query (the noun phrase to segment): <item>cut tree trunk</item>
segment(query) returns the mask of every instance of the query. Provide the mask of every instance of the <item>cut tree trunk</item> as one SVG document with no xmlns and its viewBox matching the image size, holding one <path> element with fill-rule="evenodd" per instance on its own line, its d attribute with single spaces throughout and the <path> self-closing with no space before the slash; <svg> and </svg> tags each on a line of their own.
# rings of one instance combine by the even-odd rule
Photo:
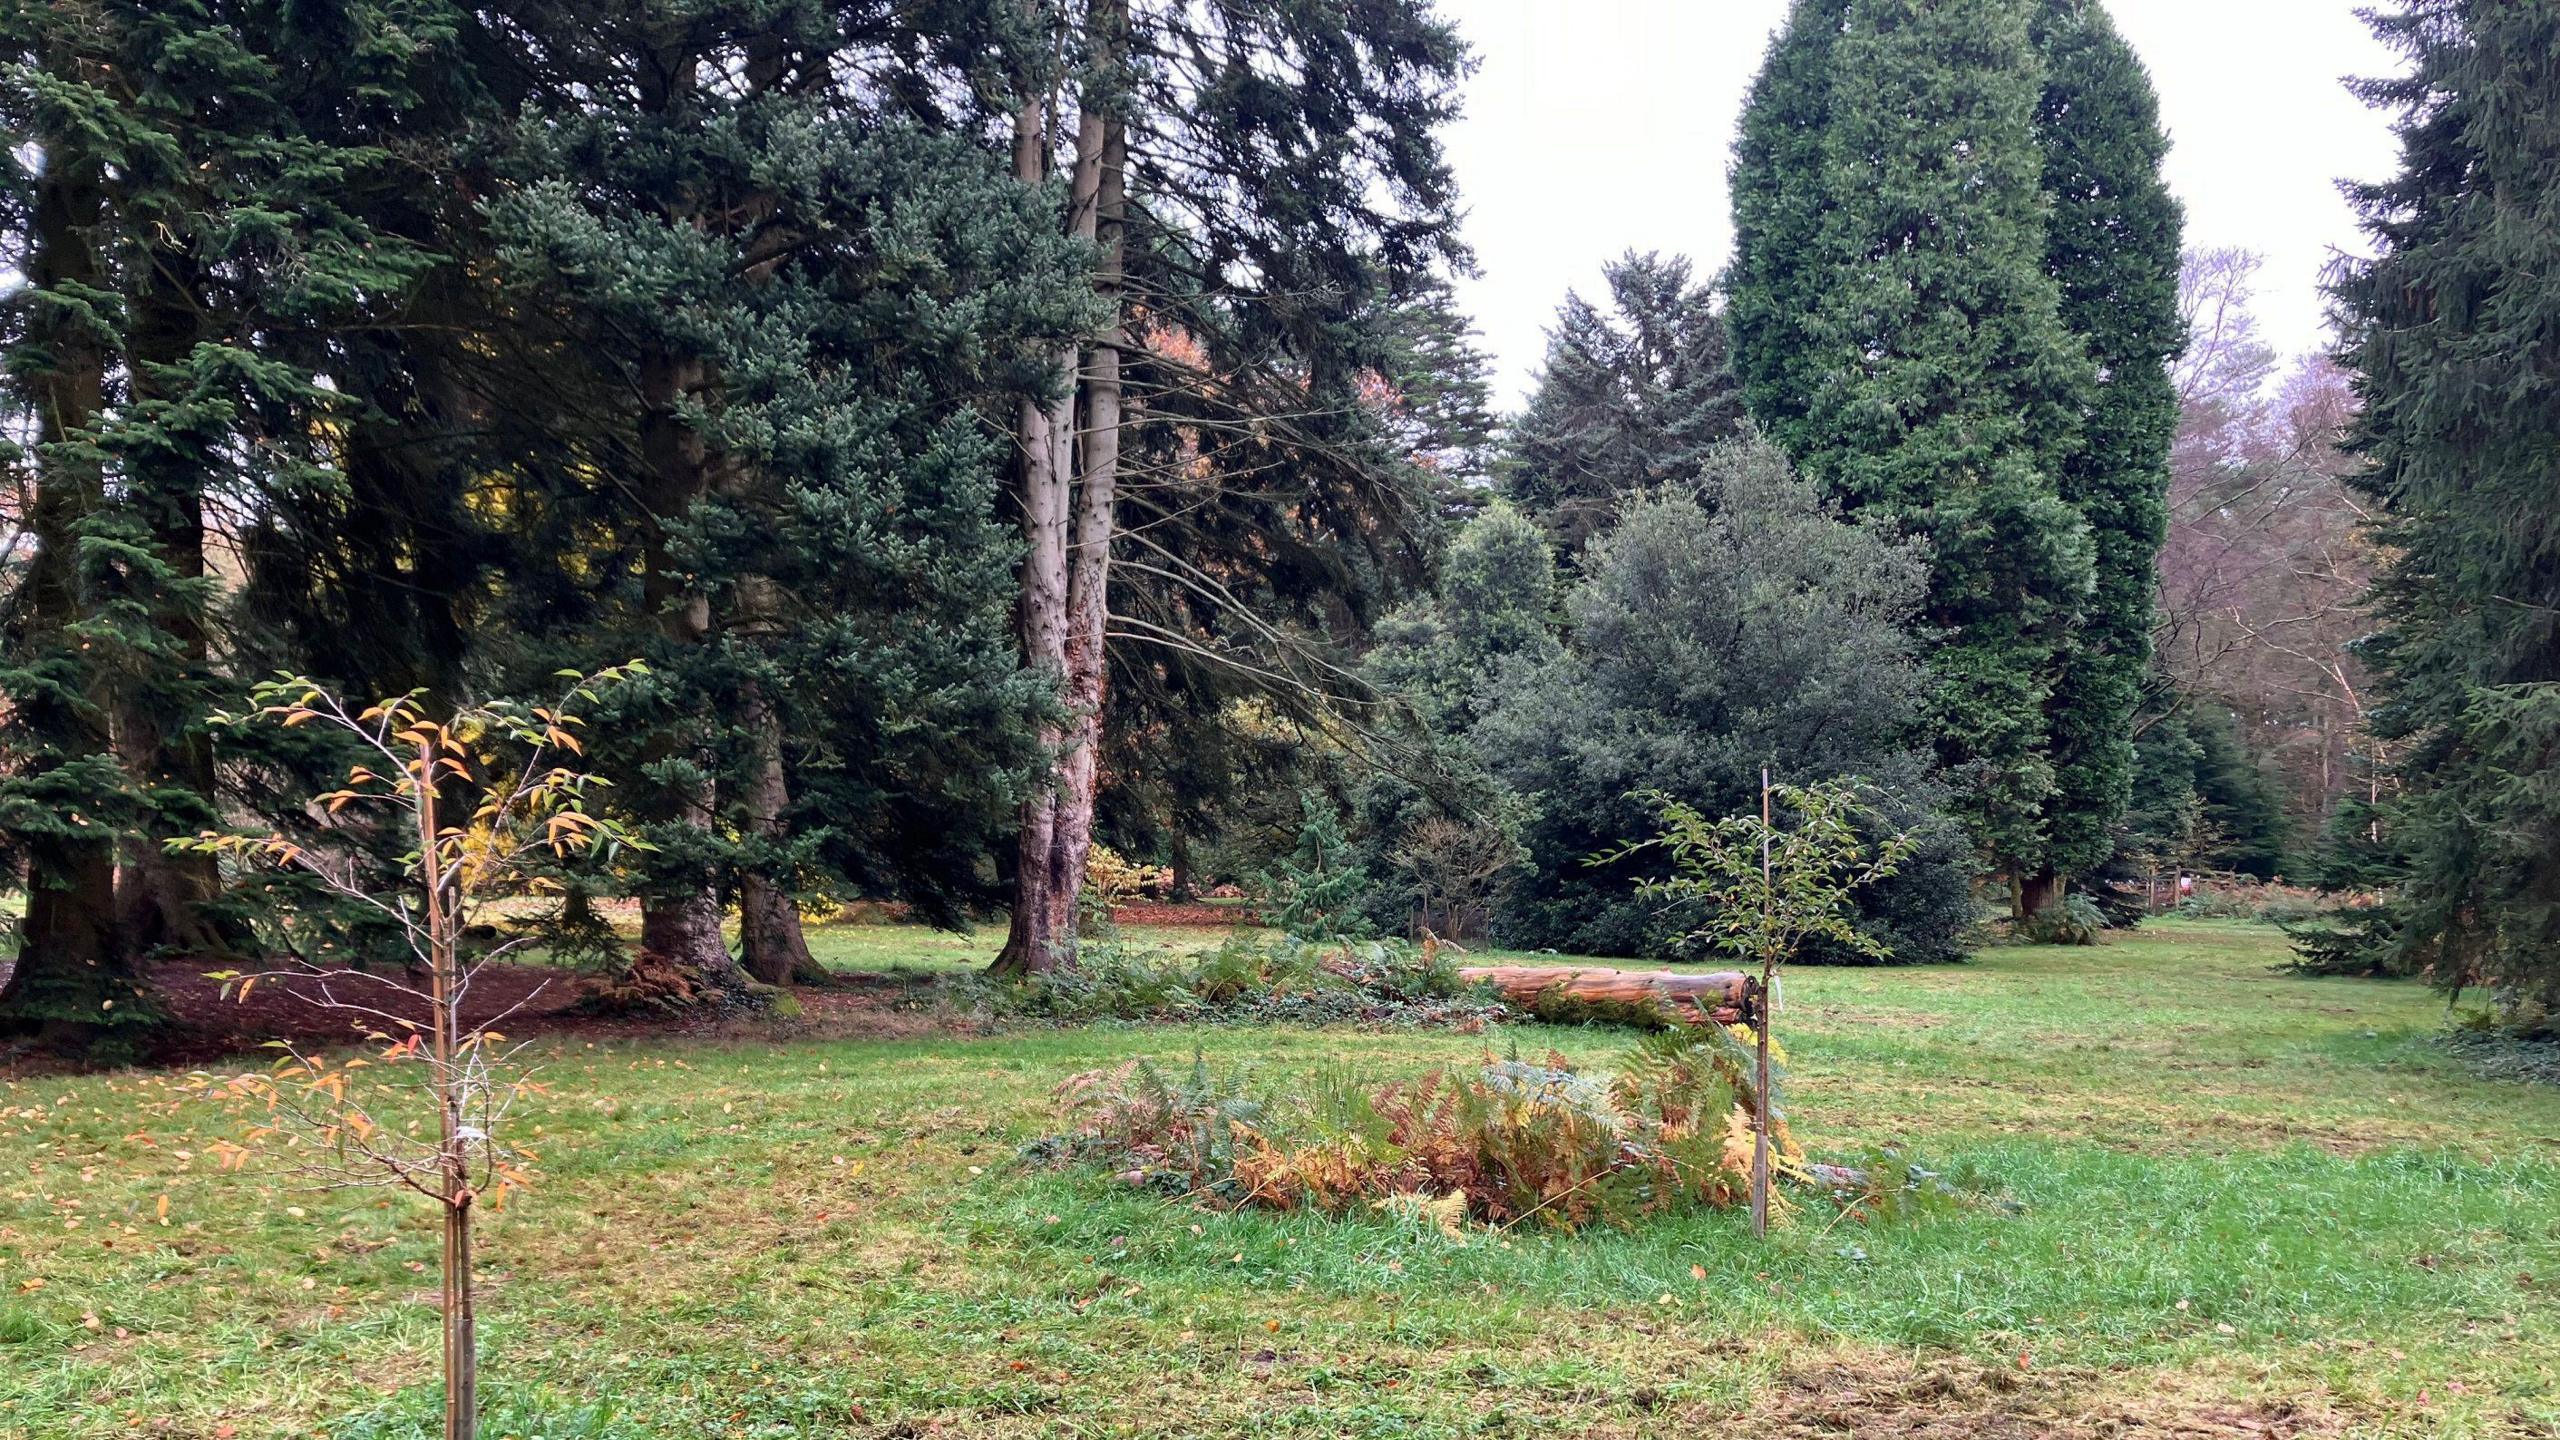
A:
<svg viewBox="0 0 2560 1440">
<path fill-rule="evenodd" d="M 1509 1001 L 1526 1007 L 1556 997 L 1587 1003 L 1658 1006 L 1673 1017 L 1691 1024 L 1719 1023 L 1729 1025 L 1749 1022 L 1756 1010 L 1757 986 L 1741 972 L 1695 974 L 1597 967 L 1493 966 L 1463 968 L 1459 973 L 1464 980 L 1491 984 Z"/>
</svg>

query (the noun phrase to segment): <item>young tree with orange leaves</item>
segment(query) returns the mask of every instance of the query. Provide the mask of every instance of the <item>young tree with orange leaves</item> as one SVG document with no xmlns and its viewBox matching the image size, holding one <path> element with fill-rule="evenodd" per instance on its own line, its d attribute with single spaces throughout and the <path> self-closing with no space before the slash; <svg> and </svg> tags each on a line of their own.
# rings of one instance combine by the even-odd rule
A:
<svg viewBox="0 0 2560 1440">
<path fill-rule="evenodd" d="M 568 694 L 550 706 L 496 701 L 433 720 L 416 692 L 354 711 L 313 681 L 291 676 L 256 686 L 254 713 L 214 717 L 223 726 L 259 721 L 328 727 L 350 738 L 359 754 L 342 787 L 315 798 L 336 826 L 383 825 L 415 837 L 399 892 L 374 894 L 349 856 L 281 836 L 207 832 L 172 849 L 296 868 L 316 878 L 322 892 L 381 912 L 404 938 L 412 980 L 369 977 L 359 998 L 347 973 L 308 962 L 260 973 L 218 972 L 229 993 L 245 998 L 261 981 L 297 979 L 322 1008 L 343 1013 L 377 1052 L 338 1060 L 275 1041 L 284 1054 L 270 1070 L 220 1081 L 217 1093 L 259 1113 L 244 1139 L 221 1150 L 226 1168 L 241 1168 L 261 1141 L 290 1142 L 296 1171 L 326 1187 L 372 1186 L 407 1190 L 436 1203 L 442 1213 L 445 1440 L 470 1440 L 477 1427 L 472 1225 L 475 1209 L 530 1186 L 532 1155 L 498 1138 L 505 1116 L 531 1083 L 493 1017 L 476 1018 L 468 999 L 478 972 L 530 939 L 530 934 L 473 951 L 463 941 L 487 898 L 545 888 L 552 868 L 578 855 L 602 856 L 639 843 L 617 821 L 591 812 L 590 799 L 605 783 L 565 762 L 584 753 L 575 705 L 596 700 L 599 688 L 645 672 L 638 661 L 584 676 L 567 671 Z M 431 1109 L 433 1130 L 410 1130 L 404 1118 Z"/>
</svg>

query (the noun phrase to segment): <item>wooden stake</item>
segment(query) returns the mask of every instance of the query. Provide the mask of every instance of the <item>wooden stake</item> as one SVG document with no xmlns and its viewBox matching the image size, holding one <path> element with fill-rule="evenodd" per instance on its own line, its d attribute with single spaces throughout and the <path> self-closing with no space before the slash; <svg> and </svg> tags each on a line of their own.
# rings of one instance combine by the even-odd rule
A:
<svg viewBox="0 0 2560 1440">
<path fill-rule="evenodd" d="M 1755 1237 L 1765 1237 L 1768 1229 L 1772 1114 L 1770 1094 L 1770 1045 L 1775 957 L 1774 949 L 1763 949 L 1760 983 L 1761 989 L 1754 1029 L 1756 1046 L 1755 1115 L 1751 1199 L 1752 1226 Z M 1774 904 L 1771 829 L 1773 819 L 1770 770 L 1764 765 L 1762 780 L 1762 837 L 1764 937 L 1771 921 Z"/>
</svg>

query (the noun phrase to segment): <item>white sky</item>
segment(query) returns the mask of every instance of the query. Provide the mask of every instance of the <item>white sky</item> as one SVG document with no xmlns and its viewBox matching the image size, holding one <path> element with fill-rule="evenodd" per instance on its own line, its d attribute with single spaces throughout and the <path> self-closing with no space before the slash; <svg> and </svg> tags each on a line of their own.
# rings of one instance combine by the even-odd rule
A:
<svg viewBox="0 0 2560 1440">
<path fill-rule="evenodd" d="M 1482 59 L 1448 149 L 1469 211 L 1465 232 L 1483 273 L 1459 290 L 1497 362 L 1497 398 L 1508 409 L 1524 395 L 1543 353 L 1545 329 L 1568 288 L 1599 294 L 1601 262 L 1631 247 L 1690 255 L 1701 275 L 1713 275 L 1729 257 L 1732 234 L 1725 176 L 1739 110 L 1786 0 L 1441 0 Z M 2326 332 L 2317 275 L 2334 250 L 2364 248 L 2335 179 L 2384 177 L 2396 155 L 2384 115 L 2366 109 L 2340 86 L 2342 76 L 2386 74 L 2397 67 L 2352 13 L 2361 0 L 2108 0 L 2109 9 L 2152 73 L 2171 143 L 2166 176 L 2186 207 L 2188 246 L 2240 245 L 2263 253 L 2258 308 L 2267 341 L 2287 354 L 2320 347 Z"/>
</svg>

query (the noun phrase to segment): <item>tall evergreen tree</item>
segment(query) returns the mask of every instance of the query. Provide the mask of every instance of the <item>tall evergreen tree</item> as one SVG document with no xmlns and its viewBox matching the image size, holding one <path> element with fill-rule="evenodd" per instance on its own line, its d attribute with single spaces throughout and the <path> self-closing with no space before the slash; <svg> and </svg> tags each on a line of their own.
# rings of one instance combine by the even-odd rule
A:
<svg viewBox="0 0 2560 1440">
<path fill-rule="evenodd" d="M 1934 573 L 1925 621 L 1946 636 L 1932 652 L 1934 720 L 1961 814 L 1978 845 L 2022 887 L 2057 861 L 2054 815 L 2063 801 L 2051 708 L 2094 577 L 2090 527 L 2063 489 L 2081 449 L 2095 375 L 2081 341 L 2062 323 L 2062 286 L 2049 266 L 2043 155 L 2036 125 L 2045 79 L 2022 0 L 1801 0 L 1775 45 L 1744 117 L 1734 184 L 1739 248 L 1730 284 L 1739 367 L 1753 412 L 1821 485 L 1850 505 L 1891 517 L 1931 541 Z"/>
<path fill-rule="evenodd" d="M 1503 487 L 1508 498 L 1547 528 L 1570 558 L 1609 527 L 1622 499 L 1692 474 L 1708 448 L 1733 436 L 1743 412 L 1728 361 L 1726 330 L 1704 285 L 1693 283 L 1687 259 L 1632 251 L 1603 267 L 1610 300 L 1606 309 L 1569 293 L 1551 330 L 1539 383 L 1511 429 Z"/>
<path fill-rule="evenodd" d="M 210 513 L 253 513 L 332 478 L 314 454 L 349 413 L 346 394 L 325 377 L 324 338 L 418 274 L 422 257 L 349 211 L 346 196 L 385 164 L 383 149 L 337 132 L 402 105 L 416 53 L 441 35 L 438 6 L 396 0 L 288 8 L 255 0 L 180 0 L 17 11 L 9 100 L 34 138 L 27 322 L 10 347 L 38 420 L 35 468 L 43 521 L 24 586 L 20 658 L 35 696 L 9 749 L 30 803 L 7 806 L 48 877 L 59 870 L 41 833 L 71 823 L 83 838 L 114 831 L 112 933 L 75 939 L 53 919 L 58 903 L 96 907 L 95 852 L 84 842 L 68 883 L 47 880 L 2 1009 L 24 1020 L 113 1025 L 104 1005 L 141 953 L 226 944 L 211 863 L 170 857 L 161 842 L 217 824 L 222 812 L 206 710 L 226 684 Z M 306 42 L 346 32 L 358 38 L 348 49 L 305 55 Z M 111 774 L 91 747 L 103 736 L 115 763 Z"/>
<path fill-rule="evenodd" d="M 2185 343 L 2179 296 L 2183 216 L 2160 174 L 2167 147 L 2149 78 L 2096 0 L 2044 0 L 2035 19 L 2035 40 L 2046 66 L 2035 122 L 2048 198 L 2046 265 L 2060 288 L 2059 319 L 2083 344 L 2096 370 L 2082 419 L 2083 443 L 2059 470 L 2059 496 L 2079 510 L 2092 538 L 2094 587 L 2067 639 L 2048 706 L 2055 781 L 2042 864 L 2024 878 L 2019 907 L 2030 915 L 2053 905 L 2068 877 L 2089 873 L 2108 859 L 2132 796 L 2135 718 L 2149 668 L 2158 560 L 2166 534 L 2169 459 L 2180 410 L 2169 367 Z"/>
<path fill-rule="evenodd" d="M 2560 366 L 2560 78 L 2560 7 L 2547 0 L 2414 0 L 2375 17 L 2376 34 L 2409 58 L 2409 73 L 2360 87 L 2370 103 L 2398 113 L 2400 173 L 2355 192 L 2376 256 L 2349 269 L 2338 286 L 2349 363 L 2363 404 L 2353 443 L 2371 467 L 2359 483 L 2380 508 L 2378 535 L 2391 554 L 2378 591 L 2384 630 L 2365 647 L 2384 689 L 2376 727 L 2406 745 L 2398 770 L 2403 791 L 2381 822 L 2409 866 L 2396 888 L 2389 931 L 2395 959 L 2448 987 L 2496 986 L 2520 1023 L 2552 1027 L 2560 1006 Z"/>
<path fill-rule="evenodd" d="M 96 579 L 82 543 L 106 508 L 105 464 L 94 437 L 107 403 L 109 359 L 118 338 L 101 239 L 114 106 L 81 76 L 70 27 L 46 27 L 42 9 L 20 8 L 8 35 L 12 65 L 4 101 L 11 132 L 31 139 L 8 155 L 11 219 L 21 226 L 24 283 L 7 306 L 12 418 L 30 443 L 9 453 L 24 511 L 26 557 L 16 567 L 0 642 L 0 690 L 9 696 L 7 772 L 0 776 L 0 815 L 12 865 L 25 864 L 28 896 L 15 967 L 0 1001 L 8 1026 L 76 1039 L 143 1016 L 131 947 L 115 919 L 115 865 L 129 794 L 110 751 L 109 701 L 100 653 L 83 637 L 92 624 Z"/>
<path fill-rule="evenodd" d="M 1035 761 L 1026 740 L 1039 697 L 1004 658 L 1007 546 L 996 524 L 995 454 L 984 410 L 1042 380 L 1025 342 L 1072 332 L 1086 315 L 1080 256 L 968 129 L 982 118 L 962 60 L 988 37 L 917 30 L 919 14 L 807 4 L 661 2 L 602 15 L 549 6 L 523 7 L 537 83 L 499 165 L 492 231 L 512 295 L 585 366 L 568 421 L 607 468 L 580 504 L 632 554 L 636 588 L 603 569 L 581 658 L 629 650 L 653 661 L 623 794 L 649 818 L 659 848 L 643 868 L 643 951 L 722 992 L 740 988 L 722 933 L 723 893 L 737 895 L 744 970 L 770 984 L 812 972 L 798 902 L 831 875 L 861 890 L 890 886 L 948 916 Z"/>
</svg>

